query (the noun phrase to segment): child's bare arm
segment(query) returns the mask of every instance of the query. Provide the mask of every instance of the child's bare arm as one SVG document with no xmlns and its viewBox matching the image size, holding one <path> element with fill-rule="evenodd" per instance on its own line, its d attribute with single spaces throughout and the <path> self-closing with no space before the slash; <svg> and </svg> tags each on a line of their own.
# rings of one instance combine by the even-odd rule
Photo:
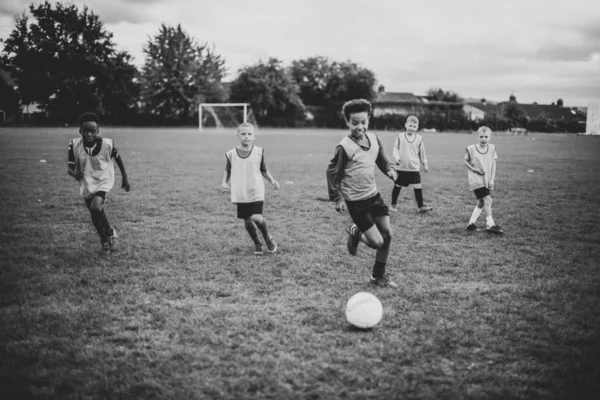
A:
<svg viewBox="0 0 600 400">
<path fill-rule="evenodd" d="M 275 187 L 275 189 L 279 189 L 280 187 L 279 183 L 274 179 L 268 170 L 263 171 L 265 172 L 261 172 L 263 177 Z"/>
<path fill-rule="evenodd" d="M 126 191 L 130 191 L 130 185 L 127 174 L 122 157 L 121 158 L 120 154 L 114 158 L 117 165 L 118 166 L 122 176 L 122 183 L 121 187 Z"/>
<path fill-rule="evenodd" d="M 496 169 L 496 160 L 493 160 L 492 166 L 491 169 L 490 179 L 488 185 L 490 189 L 493 189 L 494 185 Z"/>
<path fill-rule="evenodd" d="M 229 191 L 228 180 L 229 182 L 230 177 L 230 173 L 226 170 L 223 175 L 222 182 L 222 186 L 221 188 L 223 193 L 225 193 Z"/>
</svg>

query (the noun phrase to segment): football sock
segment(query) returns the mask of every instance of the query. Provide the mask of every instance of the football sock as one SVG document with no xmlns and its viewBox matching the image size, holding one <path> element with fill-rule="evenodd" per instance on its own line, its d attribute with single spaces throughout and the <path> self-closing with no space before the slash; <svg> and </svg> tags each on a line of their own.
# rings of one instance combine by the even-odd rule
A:
<svg viewBox="0 0 600 400">
<path fill-rule="evenodd" d="M 372 276 L 375 278 L 380 278 L 384 276 L 386 263 L 384 262 L 379 261 L 375 261 L 373 268 Z"/>
<path fill-rule="evenodd" d="M 260 242 L 254 222 L 250 221 L 246 222 L 245 220 L 245 227 L 251 238 L 255 244 L 260 244 Z"/>
<path fill-rule="evenodd" d="M 103 208 L 102 210 L 98 211 L 91 211 L 92 220 L 101 238 L 104 239 L 110 235 L 110 231 L 111 227 L 105 212 Z"/>
<path fill-rule="evenodd" d="M 270 240 L 270 236 L 268 230 L 266 219 L 263 218 L 262 222 L 260 223 L 256 223 L 257 228 L 258 227 L 262 234 L 265 240 L 265 241 Z"/>
<path fill-rule="evenodd" d="M 395 185 L 392 192 L 392 198 L 391 203 L 394 207 L 397 203 L 398 199 L 401 189 L 401 187 Z"/>
<path fill-rule="evenodd" d="M 476 206 L 469 221 L 469 224 L 475 224 L 483 209 Z"/>
<path fill-rule="evenodd" d="M 423 200 L 422 189 L 420 188 L 416 188 L 414 189 L 415 197 L 417 202 L 418 208 L 424 207 L 423 206 Z"/>
<path fill-rule="evenodd" d="M 486 217 L 486 222 L 487 228 L 489 228 L 495 225 L 493 218 L 491 216 L 487 216 L 489 217 Z"/>
</svg>

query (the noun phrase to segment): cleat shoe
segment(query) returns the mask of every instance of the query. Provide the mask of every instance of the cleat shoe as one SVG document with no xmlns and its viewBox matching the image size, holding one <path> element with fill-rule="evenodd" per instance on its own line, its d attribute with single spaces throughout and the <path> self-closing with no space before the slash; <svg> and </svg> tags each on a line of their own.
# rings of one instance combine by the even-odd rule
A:
<svg viewBox="0 0 600 400">
<path fill-rule="evenodd" d="M 103 239 L 105 238 L 101 239 L 101 246 L 100 255 L 104 254 L 108 254 L 110 251 L 110 246 L 109 239 Z"/>
<path fill-rule="evenodd" d="M 112 228 L 111 227 L 110 233 L 111 231 L 108 241 L 110 251 L 115 251 L 117 248 L 117 242 L 116 240 L 118 236 L 116 229 Z"/>
<path fill-rule="evenodd" d="M 386 287 L 397 288 L 398 286 L 395 282 L 391 281 L 388 275 L 386 274 L 385 274 L 381 277 L 376 278 L 372 276 L 371 275 L 370 282 L 373 286 L 379 286 Z"/>
<path fill-rule="evenodd" d="M 498 225 L 494 225 L 494 226 L 487 228 L 487 232 L 491 234 L 497 234 L 501 235 L 504 234 L 504 233 L 500 226 Z"/>
<path fill-rule="evenodd" d="M 472 223 L 468 225 L 466 229 L 469 231 L 477 231 L 477 228 L 475 224 Z"/>
<path fill-rule="evenodd" d="M 277 250 L 278 246 L 273 237 L 272 235 L 266 242 L 267 248 L 267 250 L 271 253 L 275 253 Z"/>
<path fill-rule="evenodd" d="M 257 243 L 256 245 L 255 243 L 255 247 L 254 254 L 257 255 L 262 255 L 263 253 L 263 248 L 261 243 Z"/>
<path fill-rule="evenodd" d="M 348 238 L 347 245 L 348 250 L 351 255 L 356 255 L 359 242 L 360 242 L 360 232 L 355 224 L 351 224 L 347 230 L 348 234 Z"/>
<path fill-rule="evenodd" d="M 432 211 L 433 209 L 432 207 L 425 205 L 424 205 L 418 209 L 418 213 L 424 214 L 425 213 Z"/>
<path fill-rule="evenodd" d="M 390 211 L 394 212 L 398 212 L 397 205 L 391 204 L 393 205 L 391 205 L 388 207 Z"/>
</svg>

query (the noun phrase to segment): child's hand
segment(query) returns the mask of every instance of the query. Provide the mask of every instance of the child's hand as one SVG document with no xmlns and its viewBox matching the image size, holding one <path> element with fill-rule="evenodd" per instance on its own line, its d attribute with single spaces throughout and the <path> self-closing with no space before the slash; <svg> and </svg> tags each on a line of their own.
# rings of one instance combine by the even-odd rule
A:
<svg viewBox="0 0 600 400">
<path fill-rule="evenodd" d="M 84 177 L 84 176 L 83 172 L 80 171 L 76 173 L 74 177 L 77 182 L 81 181 Z"/>
<path fill-rule="evenodd" d="M 390 168 L 387 173 L 387 176 L 391 178 L 391 179 L 395 181 L 397 178 L 397 172 L 395 168 Z"/>
<path fill-rule="evenodd" d="M 494 181 L 492 180 L 490 180 L 488 184 L 488 188 L 491 189 L 495 188 L 494 187 Z"/>
<path fill-rule="evenodd" d="M 228 193 L 229 191 L 229 187 L 227 183 L 223 183 L 221 189 L 222 193 Z"/>
<path fill-rule="evenodd" d="M 346 205 L 345 200 L 341 199 L 343 200 L 338 201 L 335 206 L 336 211 L 337 211 L 342 214 L 344 214 L 346 211 Z"/>
<path fill-rule="evenodd" d="M 130 191 L 130 184 L 127 178 L 124 178 L 122 181 L 122 183 L 121 188 L 128 192 Z"/>
<path fill-rule="evenodd" d="M 428 173 L 429 171 L 428 165 L 427 164 L 423 164 L 423 168 L 425 173 Z"/>
<path fill-rule="evenodd" d="M 475 167 L 474 172 L 482 176 L 486 175 L 485 174 L 485 173 L 482 168 L 476 168 Z"/>
<path fill-rule="evenodd" d="M 277 181 L 273 180 L 272 183 L 272 184 L 276 190 L 279 190 L 280 189 L 280 185 L 279 184 Z"/>
</svg>

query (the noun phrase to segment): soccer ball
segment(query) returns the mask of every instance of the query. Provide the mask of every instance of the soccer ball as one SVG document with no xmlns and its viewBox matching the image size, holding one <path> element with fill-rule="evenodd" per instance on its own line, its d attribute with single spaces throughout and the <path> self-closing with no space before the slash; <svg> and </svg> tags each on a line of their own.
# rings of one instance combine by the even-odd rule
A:
<svg viewBox="0 0 600 400">
<path fill-rule="evenodd" d="M 345 309 L 347 321 L 356 327 L 363 329 L 371 328 L 379 323 L 383 315 L 383 309 L 382 304 L 376 296 L 367 292 L 360 292 L 353 295 L 348 301 Z"/>
</svg>

